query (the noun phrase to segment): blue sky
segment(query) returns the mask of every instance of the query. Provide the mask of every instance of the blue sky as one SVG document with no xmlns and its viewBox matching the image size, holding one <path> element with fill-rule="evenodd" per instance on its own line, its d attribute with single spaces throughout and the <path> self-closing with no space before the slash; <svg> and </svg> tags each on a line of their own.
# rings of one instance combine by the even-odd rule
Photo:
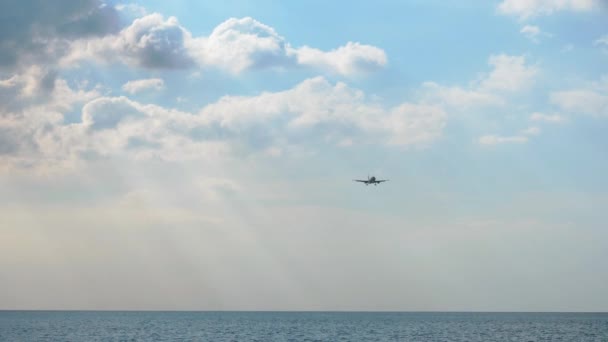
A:
<svg viewBox="0 0 608 342">
<path fill-rule="evenodd" d="M 34 0 L 1 5 L 0 44 L 0 230 L 5 238 L 0 241 L 0 309 L 383 310 L 605 311 L 608 277 L 601 263 L 608 255 L 605 207 L 607 203 L 608 55 L 607 9 L 601 0 L 415 1 L 384 1 L 346 6 L 339 2 L 225 1 L 221 2 L 167 1 L 59 1 L 53 6 Z M 351 181 L 371 174 L 391 181 L 371 189 Z"/>
</svg>

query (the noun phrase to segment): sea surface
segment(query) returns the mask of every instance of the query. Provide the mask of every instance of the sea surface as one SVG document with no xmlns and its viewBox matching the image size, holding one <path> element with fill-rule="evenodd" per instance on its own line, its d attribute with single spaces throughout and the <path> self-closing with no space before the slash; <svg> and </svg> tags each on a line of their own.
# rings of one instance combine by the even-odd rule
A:
<svg viewBox="0 0 608 342">
<path fill-rule="evenodd" d="M 0 311 L 0 341 L 485 341 L 608 341 L 608 313 L 478 313 L 358 312 L 152 312 L 74 311 Z"/>
</svg>

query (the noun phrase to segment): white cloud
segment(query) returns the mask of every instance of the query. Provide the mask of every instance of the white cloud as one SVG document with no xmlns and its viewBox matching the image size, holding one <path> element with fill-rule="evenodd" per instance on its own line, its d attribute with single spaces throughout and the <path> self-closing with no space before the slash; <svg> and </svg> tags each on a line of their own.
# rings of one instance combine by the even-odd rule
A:
<svg viewBox="0 0 608 342">
<path fill-rule="evenodd" d="M 489 145 L 510 144 L 523 144 L 528 142 L 529 137 L 536 136 L 540 135 L 541 131 L 539 127 L 534 126 L 530 126 L 526 128 L 521 130 L 518 135 L 509 136 L 493 135 L 486 135 L 479 137 L 478 142 L 479 144 L 489 146 Z"/>
<path fill-rule="evenodd" d="M 387 64 L 387 58 L 383 50 L 373 46 L 358 43 L 348 42 L 347 45 L 328 52 L 323 51 L 305 46 L 297 50 L 297 54 L 298 62 L 303 65 L 308 65 L 331 70 L 346 75 L 379 70 Z"/>
<path fill-rule="evenodd" d="M 575 114 L 583 114 L 598 117 L 608 117 L 608 95 L 599 93 L 593 90 L 585 89 L 579 89 L 577 90 L 573 90 L 553 92 L 550 97 L 550 101 L 564 111 Z"/>
<path fill-rule="evenodd" d="M 36 65 L 33 65 L 22 72 L 13 75 L 9 78 L 0 81 L 0 116 L 13 112 L 17 112 L 27 106 L 33 105 L 42 101 L 47 101 L 55 86 L 56 82 L 55 74 L 51 71 Z"/>
<path fill-rule="evenodd" d="M 33 166 L 45 167 L 54 164 L 61 166 L 74 165 L 84 161 L 113 156 L 132 159 L 191 160 L 227 159 L 243 153 L 276 157 L 282 157 L 289 148 L 298 146 L 314 150 L 319 142 L 340 146 L 370 144 L 425 147 L 441 137 L 447 118 L 441 106 L 405 102 L 390 108 L 385 108 L 375 101 L 367 98 L 363 92 L 341 83 L 332 84 L 320 76 L 304 81 L 292 89 L 271 93 L 263 93 L 256 96 L 226 96 L 204 107 L 195 114 L 138 102 L 124 97 L 99 97 L 89 100 L 82 108 L 81 122 L 64 123 L 60 106 L 54 115 L 42 120 L 33 112 L 0 125 L 7 158 L 1 159 L 12 164 L 26 160 Z"/>
<path fill-rule="evenodd" d="M 541 129 L 535 126 L 531 126 L 521 131 L 521 135 L 522 134 L 526 136 L 535 136 L 540 134 L 541 133 Z"/>
<path fill-rule="evenodd" d="M 423 92 L 425 92 L 425 97 L 431 101 L 439 101 L 448 106 L 464 109 L 475 107 L 495 106 L 499 106 L 505 103 L 501 97 L 491 93 L 482 91 L 478 89 L 467 89 L 457 86 L 445 86 L 432 82 L 425 82 L 423 85 Z"/>
<path fill-rule="evenodd" d="M 328 52 L 308 47 L 294 48 L 271 27 L 249 17 L 241 18 L 231 18 L 218 25 L 208 37 L 195 37 L 172 16 L 165 20 L 162 15 L 155 13 L 134 20 L 132 24 L 115 35 L 92 39 L 82 39 L 72 44 L 72 52 L 61 61 L 65 67 L 81 60 L 92 59 L 104 62 L 120 62 L 135 66 L 150 68 L 189 68 L 194 66 L 219 68 L 236 74 L 249 70 L 273 68 L 285 69 L 300 66 L 309 66 L 348 76 L 378 70 L 386 65 L 387 59 L 383 50 L 373 46 L 350 42 L 345 45 Z"/>
<path fill-rule="evenodd" d="M 142 6 L 134 3 L 129 3 L 127 4 L 119 4 L 115 6 L 116 10 L 135 17 L 141 17 L 146 15 L 147 14 L 147 10 Z"/>
<path fill-rule="evenodd" d="M 319 77 L 304 81 L 293 89 L 276 93 L 266 93 L 253 97 L 226 97 L 202 110 L 201 115 L 208 123 L 239 134 L 240 137 L 250 139 L 249 144 L 260 144 L 287 132 L 297 140 L 311 135 L 324 138 L 335 144 L 339 144 L 349 139 L 357 143 L 387 143 L 397 145 L 426 145 L 439 137 L 445 124 L 446 116 L 443 110 L 437 106 L 405 103 L 387 110 L 375 103 L 366 100 L 365 95 L 360 91 L 350 88 L 344 83 L 331 84 L 323 78 Z"/>
<path fill-rule="evenodd" d="M 197 38 L 192 40 L 190 49 L 201 65 L 211 65 L 237 73 L 250 69 L 267 68 L 286 68 L 298 65 L 315 67 L 344 75 L 351 75 L 380 69 L 386 65 L 387 59 L 383 50 L 373 46 L 349 42 L 345 45 L 328 52 L 305 46 L 300 48 L 294 48 L 270 26 L 261 23 L 249 17 L 238 19 L 232 17 L 216 27 L 208 38 Z"/>
<path fill-rule="evenodd" d="M 559 107 L 562 111 L 573 114 L 582 114 L 597 117 L 608 117 L 608 75 L 604 75 L 599 81 L 590 83 L 582 88 L 552 92 L 550 95 L 550 102 Z"/>
<path fill-rule="evenodd" d="M 64 79 L 58 78 L 56 72 L 37 65 L 32 65 L 21 73 L 17 73 L 9 78 L 0 81 L 0 117 L 18 117 L 33 108 L 40 111 L 40 117 L 44 117 L 46 112 L 65 112 L 71 110 L 75 104 L 81 103 L 89 100 L 99 95 L 98 88 L 87 90 L 85 84 L 79 86 L 75 89 L 71 88 Z"/>
<path fill-rule="evenodd" d="M 514 143 L 519 144 L 526 143 L 529 139 L 525 136 L 519 136 L 521 135 L 513 136 L 507 136 L 489 135 L 485 135 L 479 138 L 478 142 L 483 145 L 492 145 L 505 144 Z"/>
<path fill-rule="evenodd" d="M 601 37 L 594 41 L 594 45 L 599 46 L 608 46 L 608 35 L 605 35 Z"/>
<path fill-rule="evenodd" d="M 323 78 L 317 77 L 303 82 L 294 88 L 283 92 L 267 93 L 251 97 L 240 97 L 228 96 L 202 109 L 200 115 L 209 127 L 218 126 L 225 130 L 233 132 L 241 138 L 254 139 L 250 143 L 261 143 L 288 134 L 287 139 L 291 138 L 297 140 L 314 136 L 324 138 L 337 145 L 348 138 L 355 143 L 386 143 L 398 145 L 426 145 L 439 137 L 445 124 L 446 115 L 440 107 L 428 105 L 405 103 L 388 110 L 383 108 L 379 104 L 369 101 L 362 92 L 351 88 L 343 83 L 331 84 Z"/>
<path fill-rule="evenodd" d="M 314 150 L 317 143 L 321 142 L 342 147 L 365 144 L 382 144 L 406 147 L 415 146 L 427 146 L 440 138 L 447 121 L 446 108 L 504 104 L 506 93 L 522 89 L 535 75 L 535 68 L 527 66 L 523 57 L 500 55 L 490 57 L 489 63 L 494 69 L 471 84 L 470 89 L 443 86 L 430 82 L 423 85 L 423 101 L 418 103 L 405 102 L 385 109 L 375 98 L 368 98 L 364 93 L 341 82 L 333 84 L 321 77 L 305 80 L 292 89 L 276 92 L 265 92 L 255 96 L 225 96 L 216 102 L 205 106 L 197 113 L 184 112 L 173 109 L 139 103 L 125 97 L 88 97 L 82 109 L 81 122 L 64 123 L 61 114 L 72 106 L 57 107 L 55 121 L 40 123 L 28 115 L 28 131 L 23 125 L 9 129 L 13 133 L 5 134 L 6 146 L 24 146 L 10 143 L 34 130 L 42 133 L 30 135 L 28 150 L 43 164 L 48 160 L 71 163 L 108 156 L 119 156 L 136 159 L 188 160 L 246 153 L 278 157 L 285 156 L 290 148 L 297 146 Z M 491 136 L 481 139 L 484 143 L 520 142 L 527 138 L 523 136 L 505 137 Z M 124 90 L 134 92 L 144 85 L 162 83 L 154 79 L 124 84 Z M 67 97 L 77 95 L 62 80 L 55 89 L 64 89 Z M 7 155 L 23 157 L 21 148 L 8 148 Z M 12 87 L 19 79 L 12 78 L 0 82 L 1 87 Z"/>
<path fill-rule="evenodd" d="M 530 25 L 526 25 L 520 30 L 520 34 L 521 33 L 529 39 L 533 41 L 538 41 L 537 38 L 541 32 L 540 28 L 537 26 Z"/>
<path fill-rule="evenodd" d="M 56 71 L 47 67 L 36 65 L 32 65 L 19 72 L 14 74 L 10 77 L 0 81 L 0 116 L 11 115 L 17 115 L 25 109 L 43 105 L 48 111 L 66 111 L 71 109 L 72 105 L 89 99 L 93 96 L 98 95 L 98 86 L 91 90 L 85 90 L 86 86 L 86 82 L 77 86 L 75 90 L 69 87 L 66 80 L 59 78 Z"/>
<path fill-rule="evenodd" d="M 594 46 L 597 46 L 601 48 L 603 52 L 608 54 L 608 34 L 601 37 L 594 41 Z"/>
<path fill-rule="evenodd" d="M 574 45 L 572 44 L 567 44 L 563 46 L 561 50 L 562 53 L 566 53 L 570 52 L 574 50 Z"/>
<path fill-rule="evenodd" d="M 23 98 L 29 98 L 46 94 L 52 91 L 55 85 L 56 75 L 52 70 L 49 70 L 38 65 L 32 65 L 24 70 L 22 73 L 18 73 L 7 79 L 0 81 L 0 87 L 5 91 L 12 88 L 16 93 L 11 95 Z"/>
<path fill-rule="evenodd" d="M 271 27 L 263 24 L 249 17 L 239 19 L 231 18 L 217 26 L 208 38 L 196 38 L 189 43 L 190 49 L 201 65 L 213 65 L 237 73 L 249 69 L 273 67 L 283 67 L 295 63 L 295 57 L 288 43 Z"/>
<path fill-rule="evenodd" d="M 558 114 L 546 114 L 538 112 L 534 112 L 530 117 L 530 120 L 533 121 L 537 122 L 556 123 L 564 123 L 566 120 L 562 115 Z"/>
<path fill-rule="evenodd" d="M 102 0 L 62 1 L 30 1 L 0 1 L 0 10 L 2 17 L 0 24 L 0 67 L 26 67 L 32 64 L 51 65 L 65 53 L 67 44 L 74 39 L 101 36 L 119 31 L 119 17 L 115 8 L 104 4 Z"/>
<path fill-rule="evenodd" d="M 123 90 L 131 94 L 135 94 L 144 90 L 151 89 L 160 90 L 164 88 L 164 81 L 159 78 L 151 78 L 149 79 L 134 80 L 126 83 L 122 86 Z"/>
<path fill-rule="evenodd" d="M 498 10 L 501 14 L 518 16 L 522 19 L 526 19 L 531 17 L 543 15 L 549 15 L 558 11 L 566 11 L 587 12 L 597 8 L 601 5 L 600 0 L 505 0 L 498 5 Z"/>
<path fill-rule="evenodd" d="M 0 108 L 0 172 L 16 168 L 30 168 L 41 165 L 57 165 L 72 157 L 67 155 L 57 156 L 54 152 L 57 146 L 62 144 L 63 138 L 56 136 L 56 129 L 65 125 L 65 113 L 72 111 L 76 106 L 99 96 L 98 90 L 74 89 L 70 88 L 64 79 L 55 79 L 53 87 L 43 92 L 39 91 L 31 92 L 32 80 L 28 74 L 38 72 L 30 70 L 25 75 L 21 74 L 15 75 L 8 80 L 0 81 L 0 98 L 10 98 L 10 101 L 2 101 Z M 39 85 L 34 85 L 35 89 Z M 48 158 L 44 157 L 54 155 Z"/>
<path fill-rule="evenodd" d="M 472 82 L 468 88 L 464 88 L 460 86 L 446 86 L 438 84 L 434 82 L 427 82 L 423 83 L 422 96 L 426 102 L 434 103 L 438 102 L 447 106 L 459 109 L 469 109 L 474 107 L 499 106 L 506 104 L 505 97 L 506 93 L 515 93 L 523 90 L 527 88 L 533 83 L 535 78 L 538 73 L 538 67 L 527 64 L 524 56 L 514 56 L 503 54 L 490 56 L 488 62 L 492 69 L 488 74 L 482 75 L 479 79 Z"/>
<path fill-rule="evenodd" d="M 519 91 L 531 85 L 539 69 L 535 66 L 526 65 L 526 61 L 524 56 L 514 56 L 503 54 L 498 55 L 492 55 L 489 59 L 489 64 L 494 67 L 493 71 L 480 81 L 480 88 L 485 90 L 494 91 Z"/>
<path fill-rule="evenodd" d="M 94 130 L 103 130 L 116 128 L 118 124 L 125 120 L 142 118 L 146 115 L 144 111 L 140 110 L 138 104 L 124 97 L 117 97 L 113 98 L 105 97 L 101 97 L 87 103 L 82 109 L 82 124 Z"/>
<path fill-rule="evenodd" d="M 523 35 L 531 41 L 535 43 L 539 42 L 541 37 L 551 37 L 552 35 L 548 33 L 542 31 L 538 26 L 530 25 L 525 25 L 520 31 Z"/>
<path fill-rule="evenodd" d="M 110 62 L 120 61 L 130 65 L 151 68 L 163 68 L 174 69 L 187 68 L 193 66 L 194 62 L 184 43 L 191 39 L 191 34 L 180 25 L 175 17 L 169 17 L 166 21 L 161 14 L 154 13 L 134 20 L 132 24 L 115 35 L 109 35 L 102 38 L 78 40 L 74 43 L 70 54 L 63 59 L 62 64 L 66 66 L 83 59 L 94 59 L 99 61 Z"/>
<path fill-rule="evenodd" d="M 389 133 L 387 142 L 390 144 L 403 146 L 410 145 L 427 145 L 435 140 L 440 136 L 445 125 L 446 118 L 446 114 L 440 107 L 434 106 L 405 103 L 392 110 L 386 121 L 382 122 L 385 130 Z"/>
</svg>

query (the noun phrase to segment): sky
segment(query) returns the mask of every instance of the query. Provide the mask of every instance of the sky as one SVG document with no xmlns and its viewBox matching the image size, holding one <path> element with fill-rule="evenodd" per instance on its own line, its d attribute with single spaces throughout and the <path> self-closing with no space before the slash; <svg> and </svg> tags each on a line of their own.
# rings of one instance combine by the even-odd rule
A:
<svg viewBox="0 0 608 342">
<path fill-rule="evenodd" d="M 0 309 L 182 310 L 537 311 L 608 311 L 608 215 L 608 4 L 602 0 L 388 1 L 346 3 L 322 1 L 177 1 L 25 0 L 0 2 Z M 390 182 L 368 187 L 352 181 L 372 175 Z"/>
</svg>

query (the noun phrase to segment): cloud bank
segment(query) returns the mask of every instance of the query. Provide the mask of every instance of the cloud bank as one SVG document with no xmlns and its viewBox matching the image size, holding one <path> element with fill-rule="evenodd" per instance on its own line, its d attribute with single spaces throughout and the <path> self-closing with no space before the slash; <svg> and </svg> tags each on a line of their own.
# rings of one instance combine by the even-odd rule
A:
<svg viewBox="0 0 608 342">
<path fill-rule="evenodd" d="M 577 115 L 586 115 L 594 117 L 608 117 L 608 75 L 604 75 L 599 81 L 590 83 L 584 87 L 552 92 L 550 95 L 550 102 L 560 108 L 561 111 Z"/>
<path fill-rule="evenodd" d="M 71 162 L 110 156 L 126 156 L 130 158 L 158 158 L 168 160 L 188 160 L 224 154 L 278 152 L 283 148 L 291 146 L 313 146 L 320 142 L 338 147 L 365 144 L 383 144 L 403 147 L 414 146 L 426 147 L 440 137 L 447 119 L 445 111 L 439 106 L 405 102 L 388 109 L 366 97 L 365 93 L 339 82 L 334 84 L 321 77 L 306 80 L 289 90 L 252 96 L 226 96 L 193 114 L 150 104 L 143 104 L 124 97 L 108 97 L 92 92 L 79 94 L 70 90 L 72 99 L 64 105 L 70 108 L 76 103 L 84 101 L 80 122 L 66 123 L 59 107 L 51 119 L 25 115 L 14 125 L 0 125 L 13 133 L 4 135 L 4 162 L 10 164 L 23 156 L 17 147 L 20 143 L 19 137 L 30 136 L 28 155 L 30 160 L 43 162 L 49 160 Z"/>
<path fill-rule="evenodd" d="M 530 121 L 542 122 L 559 124 L 560 123 L 564 123 L 566 120 L 562 115 L 558 114 L 546 114 L 538 112 L 534 112 L 530 117 Z"/>
<path fill-rule="evenodd" d="M 429 102 L 438 102 L 450 107 L 457 109 L 468 109 L 476 107 L 501 106 L 506 104 L 506 96 L 528 89 L 534 82 L 539 70 L 537 66 L 528 64 L 524 56 L 516 56 L 504 54 L 492 55 L 488 58 L 488 63 L 493 69 L 472 82 L 469 87 L 455 86 L 446 86 L 433 82 L 425 82 L 423 85 L 423 98 Z"/>
<path fill-rule="evenodd" d="M 151 78 L 149 79 L 134 80 L 126 83 L 122 86 L 122 90 L 126 91 L 127 93 L 134 94 L 149 89 L 160 90 L 164 88 L 164 81 L 159 78 Z"/>
<path fill-rule="evenodd" d="M 0 68 L 9 68 L 59 58 L 71 40 L 103 36 L 117 32 L 120 24 L 118 14 L 114 7 L 106 5 L 101 0 L 61 0 L 57 1 L 31 0 L 0 2 L 0 12 L 2 16 L 0 23 Z"/>
<path fill-rule="evenodd" d="M 217 26 L 208 37 L 195 37 L 173 17 L 165 19 L 162 15 L 155 13 L 134 20 L 132 24 L 116 34 L 96 39 L 82 39 L 75 43 L 70 54 L 63 61 L 63 65 L 70 65 L 79 61 L 92 59 L 100 62 L 113 63 L 119 62 L 134 66 L 152 69 L 182 69 L 197 66 L 204 68 L 217 68 L 235 74 L 250 70 L 280 68 L 308 67 L 317 68 L 347 76 L 378 70 L 387 64 L 387 58 L 383 50 L 373 46 L 350 42 L 343 46 L 327 52 L 308 47 L 294 48 L 272 28 L 250 17 L 229 19 Z"/>
<path fill-rule="evenodd" d="M 487 135 L 486 135 L 479 138 L 479 143 L 483 145 L 489 145 L 508 144 L 513 143 L 520 144 L 528 142 L 528 137 L 522 135 L 512 136 Z"/>
<path fill-rule="evenodd" d="M 598 8 L 602 5 L 600 0 L 505 0 L 499 4 L 498 11 L 503 14 L 517 16 L 521 19 L 526 19 L 537 16 L 554 14 L 554 12 L 563 11 L 588 12 Z"/>
</svg>

